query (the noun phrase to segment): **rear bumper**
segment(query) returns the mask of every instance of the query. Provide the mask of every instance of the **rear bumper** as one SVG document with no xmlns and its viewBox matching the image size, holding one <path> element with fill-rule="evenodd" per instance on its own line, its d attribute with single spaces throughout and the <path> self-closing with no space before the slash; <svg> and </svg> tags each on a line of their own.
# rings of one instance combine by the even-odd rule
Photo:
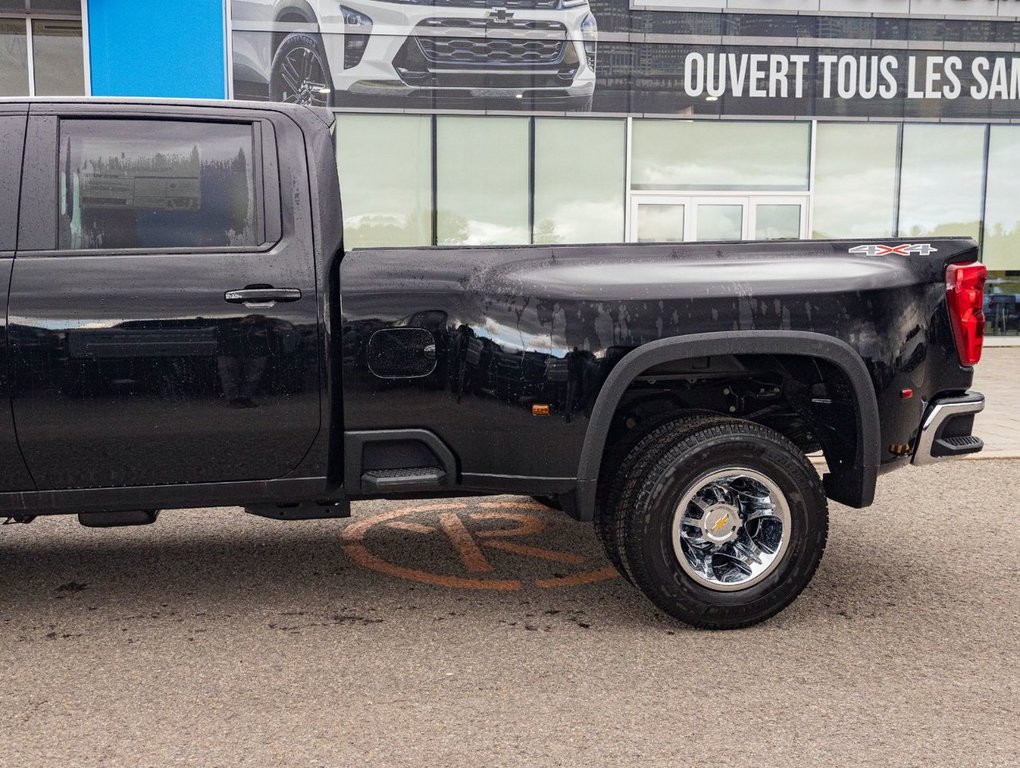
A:
<svg viewBox="0 0 1020 768">
<path fill-rule="evenodd" d="M 984 409 L 985 399 L 981 393 L 969 392 L 958 396 L 938 398 L 931 403 L 923 419 L 912 461 L 914 465 L 923 466 L 942 459 L 958 457 L 979 452 L 983 447 L 983 441 L 972 434 L 974 416 Z"/>
</svg>

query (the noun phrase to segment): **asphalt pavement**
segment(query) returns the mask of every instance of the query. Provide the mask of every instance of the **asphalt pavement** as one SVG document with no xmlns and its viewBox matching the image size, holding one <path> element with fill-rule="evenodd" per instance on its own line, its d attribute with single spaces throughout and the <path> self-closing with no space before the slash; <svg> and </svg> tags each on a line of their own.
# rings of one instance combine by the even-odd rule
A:
<svg viewBox="0 0 1020 768">
<path fill-rule="evenodd" d="M 516 497 L 356 504 L 353 520 L 280 523 L 225 509 L 166 512 L 149 528 L 91 530 L 63 517 L 0 529 L 0 765 L 7 766 L 643 766 L 1016 766 L 1020 752 L 1020 462 L 988 459 L 906 469 L 881 478 L 877 505 L 865 511 L 833 506 L 829 546 L 814 582 L 792 607 L 764 625 L 726 634 L 691 630 L 661 615 L 625 582 L 610 575 L 591 529 Z"/>
</svg>

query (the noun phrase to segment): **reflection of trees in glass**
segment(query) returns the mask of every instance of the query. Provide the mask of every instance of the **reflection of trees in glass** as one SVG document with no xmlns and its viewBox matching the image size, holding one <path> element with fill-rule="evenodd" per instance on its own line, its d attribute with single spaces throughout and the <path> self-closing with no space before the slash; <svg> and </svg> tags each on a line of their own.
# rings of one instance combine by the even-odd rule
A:
<svg viewBox="0 0 1020 768">
<path fill-rule="evenodd" d="M 535 244 L 554 244 L 562 242 L 562 237 L 558 232 L 554 221 L 547 218 L 535 223 L 533 239 Z"/>
<path fill-rule="evenodd" d="M 234 155 L 219 159 L 204 158 L 198 142 L 180 152 L 163 147 L 121 149 L 108 140 L 98 144 L 90 142 L 79 147 L 80 159 L 77 170 L 69 179 L 75 199 L 74 212 L 80 211 L 82 248 L 210 246 L 254 245 L 254 195 L 246 147 L 241 146 Z"/>
<path fill-rule="evenodd" d="M 345 218 L 344 227 L 345 244 L 348 248 L 359 247 L 384 247 L 417 244 L 428 239 L 427 233 L 431 230 L 431 213 L 423 211 L 405 215 L 384 213 L 374 214 L 366 214 Z"/>
<path fill-rule="evenodd" d="M 186 167 L 189 174 L 197 175 L 201 162 L 198 146 L 194 144 L 189 153 L 170 153 L 157 151 L 151 154 L 141 154 L 129 157 L 126 151 L 121 151 L 119 155 L 111 155 L 104 157 L 83 158 L 83 167 L 78 170 L 83 172 L 90 171 L 103 173 L 120 171 L 131 173 L 177 170 Z"/>
<path fill-rule="evenodd" d="M 468 229 L 469 221 L 465 216 L 446 210 L 439 210 L 437 214 L 437 240 L 439 245 L 464 245 L 469 241 Z"/>
<path fill-rule="evenodd" d="M 1012 226 L 1008 227 L 1001 222 L 990 223 L 986 221 L 983 246 L 983 260 L 990 270 L 1020 270 L 1020 222 L 1014 222 Z"/>
<path fill-rule="evenodd" d="M 978 237 L 979 225 L 977 221 L 963 223 L 959 222 L 938 224 L 932 227 L 923 226 L 915 224 L 907 231 L 901 231 L 900 237 L 955 237 Z"/>
<path fill-rule="evenodd" d="M 82 203 L 84 208 L 146 208 L 156 210 L 198 210 L 201 206 L 201 162 L 198 147 L 194 145 L 190 153 L 170 153 L 158 152 L 142 155 L 133 155 L 123 151 L 118 154 L 83 157 L 79 170 Z"/>
<path fill-rule="evenodd" d="M 230 228 L 227 232 L 228 245 L 243 245 L 253 243 L 254 239 L 251 228 L 254 217 L 253 202 L 246 155 L 241 147 L 229 165 L 227 181 L 225 185 L 230 206 L 229 216 Z"/>
</svg>

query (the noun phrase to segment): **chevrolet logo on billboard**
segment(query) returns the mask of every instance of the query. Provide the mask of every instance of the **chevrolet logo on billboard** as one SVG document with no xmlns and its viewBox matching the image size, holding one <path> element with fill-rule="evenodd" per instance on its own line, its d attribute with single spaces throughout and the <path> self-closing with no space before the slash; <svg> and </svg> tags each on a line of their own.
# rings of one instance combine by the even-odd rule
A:
<svg viewBox="0 0 1020 768">
<path fill-rule="evenodd" d="M 493 24 L 508 24 L 511 19 L 513 19 L 514 14 L 510 12 L 504 7 L 500 7 L 492 9 L 488 12 L 487 17 Z"/>
</svg>

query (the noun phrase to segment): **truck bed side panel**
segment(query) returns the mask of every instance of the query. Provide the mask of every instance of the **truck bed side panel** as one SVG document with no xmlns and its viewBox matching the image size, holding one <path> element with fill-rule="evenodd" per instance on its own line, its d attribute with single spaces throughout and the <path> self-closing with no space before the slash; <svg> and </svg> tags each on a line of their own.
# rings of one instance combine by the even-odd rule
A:
<svg viewBox="0 0 1020 768">
<path fill-rule="evenodd" d="M 340 279 L 343 301 L 345 425 L 347 429 L 424 427 L 434 430 L 459 456 L 465 476 L 492 475 L 574 478 L 591 410 L 607 372 L 629 351 L 654 340 L 697 333 L 766 330 L 813 331 L 843 340 L 859 352 L 871 375 L 882 416 L 882 446 L 909 441 L 918 426 L 926 395 L 969 387 L 971 372 L 957 363 L 945 308 L 944 268 L 946 261 L 976 259 L 973 243 L 963 240 L 932 240 L 934 255 L 850 255 L 860 241 L 433 249 L 355 250 L 344 257 Z M 369 342 L 376 330 L 404 326 L 427 328 L 436 340 L 437 367 L 427 376 L 385 378 L 372 373 Z M 551 416 L 532 416 L 534 404 L 550 404 Z M 907 387 L 923 395 L 909 401 L 898 396 Z M 883 450 L 883 463 L 899 459 Z"/>
</svg>

